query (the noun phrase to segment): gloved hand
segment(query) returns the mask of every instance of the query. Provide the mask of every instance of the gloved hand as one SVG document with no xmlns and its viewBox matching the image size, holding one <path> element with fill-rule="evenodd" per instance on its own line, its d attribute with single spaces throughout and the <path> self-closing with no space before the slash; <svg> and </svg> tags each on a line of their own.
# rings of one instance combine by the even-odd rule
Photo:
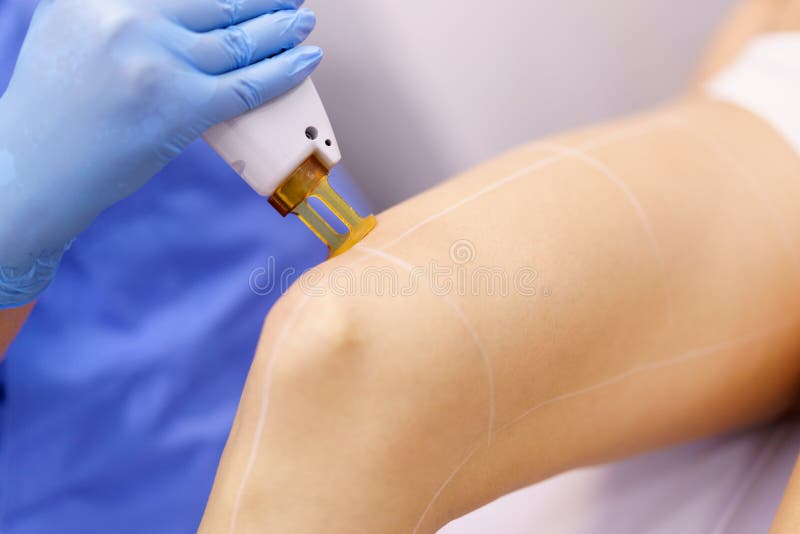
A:
<svg viewBox="0 0 800 534">
<path fill-rule="evenodd" d="M 316 22 L 312 11 L 299 8 L 302 0 L 43 0 L 37 8 L 8 90 L 0 99 L 0 309 L 22 305 L 33 300 L 48 285 L 69 243 L 106 208 L 136 191 L 211 126 L 241 114 L 281 95 L 304 80 L 321 60 L 322 50 L 308 46 L 294 48 L 308 36 Z"/>
</svg>

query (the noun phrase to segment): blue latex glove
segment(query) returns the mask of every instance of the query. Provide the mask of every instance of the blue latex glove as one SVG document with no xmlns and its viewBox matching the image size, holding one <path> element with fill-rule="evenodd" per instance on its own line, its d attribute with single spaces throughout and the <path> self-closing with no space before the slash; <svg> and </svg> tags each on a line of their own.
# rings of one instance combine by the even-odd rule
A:
<svg viewBox="0 0 800 534">
<path fill-rule="evenodd" d="M 104 209 L 135 192 L 209 127 L 250 110 L 282 94 L 304 80 L 322 59 L 321 49 L 308 46 L 294 48 L 308 36 L 316 22 L 312 11 L 298 8 L 304 0 L 58 0 L 39 3 L 7 92 L 0 99 L 0 309 L 19 306 L 34 300 L 52 280 L 64 250 Z"/>
</svg>

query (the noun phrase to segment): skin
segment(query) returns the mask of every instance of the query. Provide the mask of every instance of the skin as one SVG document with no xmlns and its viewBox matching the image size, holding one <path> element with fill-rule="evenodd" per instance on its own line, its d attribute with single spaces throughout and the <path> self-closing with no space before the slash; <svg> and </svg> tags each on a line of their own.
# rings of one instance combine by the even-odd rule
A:
<svg viewBox="0 0 800 534">
<path fill-rule="evenodd" d="M 748 39 L 766 31 L 797 31 L 800 26 L 800 3 L 795 0 L 752 0 L 741 3 L 721 29 L 708 55 L 698 78 L 700 82 L 710 78 L 731 61 L 741 50 Z M 771 531 L 773 534 L 794 533 L 800 524 L 800 459 L 793 473 Z"/>
<path fill-rule="evenodd" d="M 796 30 L 799 12 L 798 3 L 793 0 L 747 0 L 739 3 L 721 26 L 709 47 L 701 65 L 692 88 L 698 91 L 702 88 L 703 84 L 715 76 L 741 53 L 749 40 L 759 34 L 769 31 L 789 31 Z"/>
<path fill-rule="evenodd" d="M 566 470 L 607 461 L 775 418 L 794 402 L 799 384 L 800 213 L 794 208 L 800 195 L 800 159 L 770 127 L 738 107 L 690 98 L 653 113 L 583 131 L 516 150 L 381 215 L 379 228 L 355 251 L 326 265 L 296 286 L 270 314 L 200 532 L 434 532 L 448 522 L 503 495 Z M 432 263 L 466 271 L 468 279 L 480 267 L 498 267 L 504 274 L 536 269 L 535 296 L 513 289 L 507 295 L 436 293 L 425 282 L 407 296 L 391 296 L 364 273 L 379 268 L 407 283 L 405 265 L 425 267 Z M 348 294 L 339 294 L 330 287 L 345 267 L 356 281 Z M 450 249 L 466 239 L 474 255 L 466 264 Z M 537 169 L 493 189 L 497 182 L 532 164 Z M 452 209 L 456 202 L 488 188 L 488 194 Z M 404 240 L 396 239 L 425 219 L 430 221 Z"/>
<path fill-rule="evenodd" d="M 2 361 L 6 352 L 26 321 L 32 310 L 34 305 L 32 304 L 21 308 L 0 311 L 0 361 Z"/>
<path fill-rule="evenodd" d="M 789 483 L 782 503 L 771 531 L 771 534 L 792 534 L 797 532 L 797 528 L 800 523 L 800 461 L 798 461 Z"/>
</svg>

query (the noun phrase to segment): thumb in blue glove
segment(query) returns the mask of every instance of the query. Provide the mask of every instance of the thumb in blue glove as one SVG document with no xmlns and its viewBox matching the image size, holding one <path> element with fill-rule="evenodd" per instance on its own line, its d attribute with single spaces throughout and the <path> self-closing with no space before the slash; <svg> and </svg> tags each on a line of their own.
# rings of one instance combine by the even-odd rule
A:
<svg viewBox="0 0 800 534">
<path fill-rule="evenodd" d="M 211 126 L 245 113 L 282 94 L 302 82 L 321 61 L 320 48 L 299 45 L 312 31 L 316 19 L 311 11 L 299 8 L 303 0 L 65 0 L 39 3 L 7 92 L 0 99 L 0 308 L 15 307 L 34 300 L 52 279 L 65 247 L 105 209 L 136 191 Z"/>
</svg>

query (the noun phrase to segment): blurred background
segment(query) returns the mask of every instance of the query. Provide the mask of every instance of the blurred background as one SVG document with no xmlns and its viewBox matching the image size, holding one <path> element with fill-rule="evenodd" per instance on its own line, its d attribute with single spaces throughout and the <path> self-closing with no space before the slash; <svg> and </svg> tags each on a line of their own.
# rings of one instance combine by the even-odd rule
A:
<svg viewBox="0 0 800 534">
<path fill-rule="evenodd" d="M 326 60 L 315 78 L 333 120 L 344 154 L 344 163 L 379 209 L 386 208 L 505 150 L 538 137 L 637 110 L 662 102 L 682 91 L 693 74 L 698 59 L 718 21 L 737 0 L 497 0 L 490 2 L 474 0 L 308 0 L 307 4 L 319 14 L 319 25 L 313 40 L 326 49 Z"/>
</svg>

